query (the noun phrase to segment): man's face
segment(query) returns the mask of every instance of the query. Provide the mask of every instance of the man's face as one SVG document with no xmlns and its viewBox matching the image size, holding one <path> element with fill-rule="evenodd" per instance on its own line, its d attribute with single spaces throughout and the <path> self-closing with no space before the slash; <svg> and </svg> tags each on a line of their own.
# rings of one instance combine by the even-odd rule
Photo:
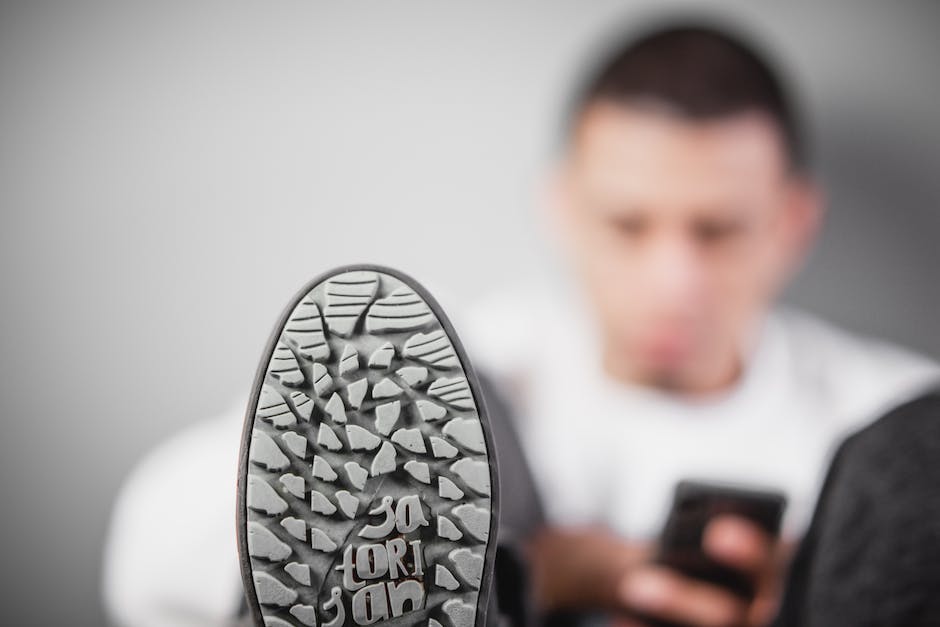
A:
<svg viewBox="0 0 940 627">
<path fill-rule="evenodd" d="M 688 120 L 663 111 L 597 102 L 587 108 L 576 131 L 560 181 L 558 198 L 565 238 L 600 319 L 606 346 L 605 359 L 616 374 L 645 384 L 700 392 L 725 385 L 737 374 L 740 347 L 801 256 L 815 224 L 816 206 L 807 185 L 790 173 L 777 126 L 758 113 L 743 113 L 706 121 Z"/>
</svg>

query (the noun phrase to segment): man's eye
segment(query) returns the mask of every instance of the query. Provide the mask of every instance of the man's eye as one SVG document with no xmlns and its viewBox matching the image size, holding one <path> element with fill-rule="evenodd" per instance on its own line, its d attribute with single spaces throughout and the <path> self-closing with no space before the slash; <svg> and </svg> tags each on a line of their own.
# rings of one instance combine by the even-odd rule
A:
<svg viewBox="0 0 940 627">
<path fill-rule="evenodd" d="M 618 218 L 612 221 L 613 226 L 618 233 L 625 236 L 633 237 L 637 237 L 643 234 L 647 228 L 647 224 L 645 220 L 638 218 Z"/>
<path fill-rule="evenodd" d="M 741 225 L 735 222 L 703 222 L 695 225 L 694 230 L 694 235 L 697 240 L 705 244 L 715 244 L 730 239 L 741 231 Z"/>
</svg>

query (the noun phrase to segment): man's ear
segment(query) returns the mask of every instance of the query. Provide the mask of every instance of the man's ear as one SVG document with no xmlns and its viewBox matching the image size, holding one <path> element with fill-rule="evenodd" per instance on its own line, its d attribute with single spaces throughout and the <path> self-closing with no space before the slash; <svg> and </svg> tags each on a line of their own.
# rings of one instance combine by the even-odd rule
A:
<svg viewBox="0 0 940 627">
<path fill-rule="evenodd" d="M 789 185 L 787 204 L 787 262 L 789 274 L 793 275 L 800 270 L 809 256 L 820 232 L 825 208 L 824 193 L 817 183 L 809 177 L 798 176 Z"/>
</svg>

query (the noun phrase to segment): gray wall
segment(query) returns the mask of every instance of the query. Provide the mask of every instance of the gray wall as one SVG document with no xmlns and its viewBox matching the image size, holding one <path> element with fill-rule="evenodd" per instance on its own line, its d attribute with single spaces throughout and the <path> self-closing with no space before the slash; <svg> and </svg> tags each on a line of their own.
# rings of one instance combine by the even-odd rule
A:
<svg viewBox="0 0 940 627">
<path fill-rule="evenodd" d="M 147 449 L 182 426 L 225 408 L 250 382 L 258 353 L 284 300 L 311 275 L 342 262 L 373 260 L 401 267 L 444 291 L 444 301 L 460 307 L 496 283 L 536 278 L 550 262 L 536 229 L 537 192 L 562 94 L 598 35 L 638 14 L 633 4 L 568 1 L 550 4 L 337 3 L 123 2 L 5 2 L 0 9 L 0 285 L 3 293 L 0 461 L 3 623 L 27 625 L 101 625 L 99 557 L 112 500 L 123 476 Z M 938 4 L 894 2 L 872 8 L 849 2 L 829 7 L 731 6 L 733 12 L 786 58 L 802 81 L 815 125 L 820 167 L 828 186 L 832 212 L 820 246 L 789 298 L 860 331 L 881 334 L 939 356 L 937 269 L 940 265 L 940 176 Z"/>
</svg>

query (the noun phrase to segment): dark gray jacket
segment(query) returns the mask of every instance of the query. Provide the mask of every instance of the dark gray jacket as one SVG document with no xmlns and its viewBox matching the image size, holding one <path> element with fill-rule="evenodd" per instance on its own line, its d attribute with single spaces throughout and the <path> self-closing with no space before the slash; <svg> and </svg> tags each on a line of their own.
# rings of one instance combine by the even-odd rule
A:
<svg viewBox="0 0 940 627">
<path fill-rule="evenodd" d="M 824 627 L 940 626 L 940 393 L 933 393 L 902 405 L 844 441 L 831 464 L 810 525 L 791 567 L 781 610 L 776 625 L 780 627 Z"/>
</svg>

